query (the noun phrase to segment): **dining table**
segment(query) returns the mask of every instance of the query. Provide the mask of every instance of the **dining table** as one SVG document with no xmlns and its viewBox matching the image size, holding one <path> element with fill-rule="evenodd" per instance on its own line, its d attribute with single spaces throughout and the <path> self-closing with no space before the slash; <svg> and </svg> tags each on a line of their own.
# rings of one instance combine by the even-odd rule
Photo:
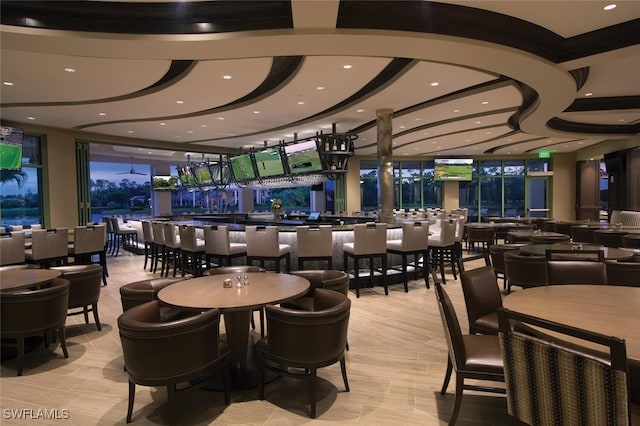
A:
<svg viewBox="0 0 640 426">
<path fill-rule="evenodd" d="M 511 242 L 531 241 L 532 237 L 534 236 L 541 239 L 547 238 L 550 240 L 554 239 L 568 238 L 565 234 L 558 233 L 550 231 L 542 231 L 530 229 L 520 230 L 514 229 L 507 232 L 507 236 Z"/>
<path fill-rule="evenodd" d="M 614 336 L 625 339 L 629 371 L 630 398 L 635 404 L 640 404 L 640 288 L 635 287 L 629 286 L 603 285 L 553 285 L 530 288 L 513 292 L 503 298 L 503 307 L 510 310 L 610 336 Z M 594 345 L 589 342 L 577 341 L 563 334 L 562 338 L 569 343 L 579 344 L 596 351 L 602 351 L 602 346 Z"/>
<path fill-rule="evenodd" d="M 56 270 L 44 269 L 10 269 L 8 270 L 0 271 L 0 292 L 6 292 L 29 289 L 39 287 L 50 283 L 52 280 L 61 276 L 61 272 Z"/>
<path fill-rule="evenodd" d="M 249 350 L 250 330 L 250 318 L 253 310 L 272 304 L 278 304 L 304 295 L 310 287 L 310 283 L 306 278 L 283 273 L 257 272 L 255 273 L 210 275 L 178 282 L 164 288 L 158 292 L 158 299 L 163 303 L 172 307 L 184 310 L 203 311 L 215 308 L 219 309 L 223 316 L 226 333 L 226 338 L 230 348 L 232 369 L 235 377 L 242 381 L 254 382 L 247 376 L 247 372 L 254 374 L 254 361 Z M 231 287 L 225 287 L 225 280 L 231 280 Z"/>
<path fill-rule="evenodd" d="M 555 243 L 553 244 L 528 244 L 520 247 L 520 252 L 527 255 L 540 256 L 545 256 L 547 250 L 572 251 L 571 257 L 580 257 L 580 251 L 587 251 L 602 250 L 605 260 L 624 260 L 631 259 L 634 255 L 634 251 L 629 249 L 606 247 L 601 245 L 580 243 Z"/>
</svg>

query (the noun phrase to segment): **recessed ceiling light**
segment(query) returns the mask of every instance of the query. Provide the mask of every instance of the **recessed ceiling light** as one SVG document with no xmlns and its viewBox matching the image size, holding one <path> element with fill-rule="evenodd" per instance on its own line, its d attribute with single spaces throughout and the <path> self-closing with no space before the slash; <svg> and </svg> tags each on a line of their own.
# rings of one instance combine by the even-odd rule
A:
<svg viewBox="0 0 640 426">
<path fill-rule="evenodd" d="M 457 113 L 461 111 L 458 109 L 453 110 L 454 113 Z"/>
<path fill-rule="evenodd" d="M 594 94 L 592 92 L 588 92 L 584 94 L 584 96 L 588 96 L 586 97 L 591 96 Z"/>
<path fill-rule="evenodd" d="M 363 109 L 358 109 L 356 112 L 360 113 L 366 111 Z"/>
<path fill-rule="evenodd" d="M 135 133 L 133 132 L 135 131 L 131 130 L 126 131 L 130 134 Z"/>
<path fill-rule="evenodd" d="M 306 103 L 303 101 L 298 101 L 297 104 L 299 105 L 303 105 Z"/>
<path fill-rule="evenodd" d="M 97 115 L 104 116 L 108 115 L 107 114 L 103 112 L 101 112 Z"/>
<path fill-rule="evenodd" d="M 483 100 L 482 105 L 486 105 L 490 102 L 487 101 L 484 101 Z"/>
<path fill-rule="evenodd" d="M 189 130 L 189 131 L 186 132 L 190 134 L 194 133 L 193 130 Z"/>
<path fill-rule="evenodd" d="M 487 131 L 486 134 L 489 135 L 492 133 L 489 131 Z"/>
<path fill-rule="evenodd" d="M 352 67 L 352 65 L 346 64 L 348 65 L 344 65 L 343 68 L 346 69 L 351 69 Z"/>
<path fill-rule="evenodd" d="M 3 85 L 8 86 L 13 86 L 14 84 L 13 82 L 5 81 L 4 80 Z"/>
<path fill-rule="evenodd" d="M 322 91 L 320 90 L 325 90 L 325 87 L 323 86 L 318 86 L 317 85 L 316 90 Z"/>
<path fill-rule="evenodd" d="M 606 11 L 609 11 L 614 9 L 618 6 L 615 4 L 609 4 L 603 7 L 605 8 L 602 8 Z"/>
<path fill-rule="evenodd" d="M 626 119 L 620 119 L 617 121 L 622 122 L 626 121 L 624 120 Z"/>
<path fill-rule="evenodd" d="M 164 122 L 159 123 L 160 126 L 164 126 L 167 124 Z"/>
<path fill-rule="evenodd" d="M 138 151 L 142 151 L 144 149 L 142 148 L 138 148 Z"/>
<path fill-rule="evenodd" d="M 578 143 L 579 145 L 583 145 L 585 143 L 583 141 L 579 141 Z"/>
<path fill-rule="evenodd" d="M 476 121 L 475 124 L 481 124 L 481 121 Z"/>
<path fill-rule="evenodd" d="M 223 79 L 228 80 L 232 79 L 232 76 L 230 75 L 223 75 Z"/>
<path fill-rule="evenodd" d="M 32 116 L 28 116 L 27 119 L 30 120 L 35 120 L 35 117 Z"/>
<path fill-rule="evenodd" d="M 439 86 L 440 83 L 438 82 L 432 82 L 429 84 L 433 87 Z"/>
<path fill-rule="evenodd" d="M 471 142 L 471 140 L 470 139 L 466 139 L 466 142 Z"/>
<path fill-rule="evenodd" d="M 217 117 L 218 120 L 223 120 L 226 118 L 222 117 Z"/>
<path fill-rule="evenodd" d="M 404 129 L 406 127 L 402 125 L 398 127 L 401 129 Z"/>
<path fill-rule="evenodd" d="M 437 146 L 438 150 L 439 149 L 443 148 L 441 146 Z"/>
<path fill-rule="evenodd" d="M 421 121 L 423 119 L 419 118 L 414 119 L 417 121 Z"/>
<path fill-rule="evenodd" d="M 64 68 L 64 71 L 70 73 L 74 73 L 76 70 L 73 68 Z"/>
<path fill-rule="evenodd" d="M 253 113 L 256 114 L 260 114 L 260 111 L 256 110 L 254 110 Z"/>
<path fill-rule="evenodd" d="M 201 126 L 202 128 L 206 128 L 208 126 L 206 124 L 202 124 Z"/>
<path fill-rule="evenodd" d="M 181 100 L 177 100 L 176 103 L 179 104 L 184 104 L 184 101 Z"/>
</svg>

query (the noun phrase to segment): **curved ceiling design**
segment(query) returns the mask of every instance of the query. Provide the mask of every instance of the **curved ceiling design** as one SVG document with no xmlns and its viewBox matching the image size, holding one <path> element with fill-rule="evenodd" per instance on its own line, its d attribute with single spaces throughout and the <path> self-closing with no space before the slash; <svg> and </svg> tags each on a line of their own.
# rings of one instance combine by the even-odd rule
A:
<svg viewBox="0 0 640 426">
<path fill-rule="evenodd" d="M 635 137 L 640 129 L 640 2 L 623 2 L 611 11 L 602 10 L 605 3 L 589 1 L 540 1 L 502 2 L 476 0 L 449 2 L 415 1 L 194 1 L 60 2 L 3 0 L 0 4 L 2 25 L 1 104 L 3 122 L 72 130 L 91 139 L 172 148 L 177 151 L 226 152 L 307 137 L 336 128 L 357 133 L 356 152 L 362 155 L 376 154 L 376 109 L 393 108 L 394 154 L 412 156 L 500 154 L 519 155 L 544 149 L 559 152 L 573 152 L 613 139 Z"/>
</svg>

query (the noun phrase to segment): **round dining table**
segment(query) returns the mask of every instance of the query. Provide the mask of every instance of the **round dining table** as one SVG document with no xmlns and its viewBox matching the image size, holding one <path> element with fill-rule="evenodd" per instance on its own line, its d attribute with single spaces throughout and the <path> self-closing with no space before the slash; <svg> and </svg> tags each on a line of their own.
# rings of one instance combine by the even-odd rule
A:
<svg viewBox="0 0 640 426">
<path fill-rule="evenodd" d="M 557 243 L 553 244 L 528 244 L 520 247 L 521 254 L 544 256 L 547 250 L 572 250 L 572 256 L 579 256 L 581 250 L 602 250 L 604 255 L 605 260 L 622 260 L 631 259 L 634 255 L 634 251 L 630 249 L 612 248 L 595 244 L 573 243 Z"/>
<path fill-rule="evenodd" d="M 0 291 L 5 292 L 29 289 L 45 285 L 51 282 L 52 280 L 61 276 L 61 272 L 56 270 L 44 269 L 9 269 L 11 270 L 0 271 Z"/>
<path fill-rule="evenodd" d="M 625 339 L 629 370 L 629 382 L 631 386 L 631 400 L 636 404 L 640 403 L 640 288 L 628 286 L 600 285 L 548 285 L 513 292 L 503 298 L 503 306 L 507 309 L 606 335 L 619 337 Z M 595 345 L 591 348 L 602 351 L 602 347 Z M 573 341 L 567 336 L 567 341 Z M 588 346 L 587 342 L 580 342 Z"/>
<path fill-rule="evenodd" d="M 310 282 L 302 277 L 281 273 L 260 272 L 242 274 L 240 282 L 246 274 L 248 284 L 238 286 L 237 276 L 233 274 L 225 274 L 206 276 L 190 279 L 173 284 L 164 288 L 158 292 L 158 299 L 167 305 L 180 309 L 186 310 L 203 311 L 214 308 L 220 309 L 224 317 L 224 322 L 231 354 L 232 368 L 238 372 L 246 370 L 247 364 L 250 318 L 253 309 L 261 308 L 269 304 L 278 304 L 304 295 L 310 287 Z M 226 279 L 231 280 L 231 287 L 226 289 L 223 285 Z"/>
</svg>

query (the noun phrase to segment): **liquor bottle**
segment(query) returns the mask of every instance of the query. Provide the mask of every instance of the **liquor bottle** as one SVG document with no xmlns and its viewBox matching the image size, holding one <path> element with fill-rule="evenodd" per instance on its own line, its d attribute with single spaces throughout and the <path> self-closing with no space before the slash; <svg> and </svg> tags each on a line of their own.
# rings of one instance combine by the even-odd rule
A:
<svg viewBox="0 0 640 426">
<path fill-rule="evenodd" d="M 340 150 L 341 151 L 346 151 L 346 143 L 344 137 L 341 141 Z"/>
<path fill-rule="evenodd" d="M 327 152 L 330 151 L 330 145 L 328 137 L 327 139 L 325 139 L 324 149 L 326 153 Z"/>
<path fill-rule="evenodd" d="M 330 169 L 335 171 L 336 169 L 337 171 L 337 167 L 335 161 L 332 160 L 330 167 Z"/>
<path fill-rule="evenodd" d="M 337 141 L 334 137 L 333 142 L 333 151 L 337 151 L 338 150 L 338 146 Z"/>
</svg>

